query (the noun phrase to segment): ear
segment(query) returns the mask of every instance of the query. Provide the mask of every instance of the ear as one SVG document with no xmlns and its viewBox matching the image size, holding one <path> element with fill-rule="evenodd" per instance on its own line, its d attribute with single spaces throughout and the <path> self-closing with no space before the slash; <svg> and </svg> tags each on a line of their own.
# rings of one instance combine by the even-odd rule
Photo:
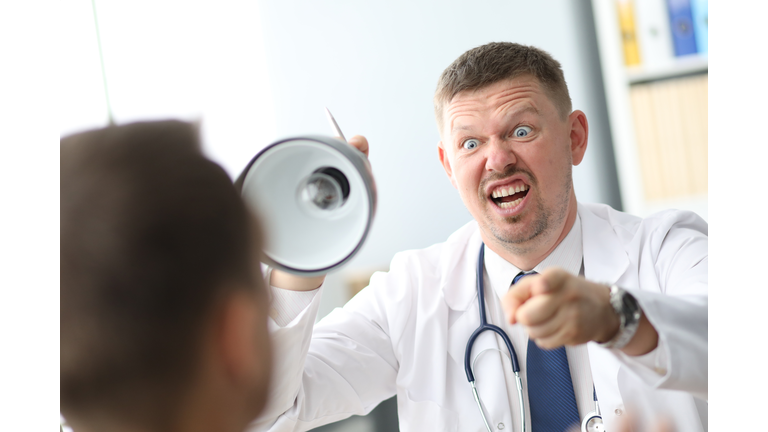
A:
<svg viewBox="0 0 768 432">
<path fill-rule="evenodd" d="M 586 116 L 581 110 L 576 110 L 569 115 L 568 122 L 570 126 L 570 137 L 572 160 L 574 166 L 579 165 L 583 159 L 587 147 L 588 137 L 588 124 Z"/>
<path fill-rule="evenodd" d="M 457 189 L 457 185 L 452 173 L 452 169 L 450 163 L 446 150 L 443 145 L 441 140 L 438 144 L 438 152 L 439 160 L 450 180 L 452 185 Z"/>
</svg>

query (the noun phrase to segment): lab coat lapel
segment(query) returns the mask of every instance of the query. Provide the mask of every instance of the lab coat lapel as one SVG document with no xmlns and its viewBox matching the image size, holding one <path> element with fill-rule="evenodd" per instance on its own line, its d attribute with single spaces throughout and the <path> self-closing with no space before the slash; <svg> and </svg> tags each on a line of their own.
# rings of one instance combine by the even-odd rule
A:
<svg viewBox="0 0 768 432">
<path fill-rule="evenodd" d="M 612 227 L 607 221 L 599 217 L 588 208 L 580 204 L 578 209 L 582 224 L 585 278 L 592 281 L 609 285 L 620 283 L 621 278 L 625 274 L 630 263 L 628 256 Z M 588 350 L 594 383 L 600 404 L 603 409 L 621 403 L 622 399 L 617 382 L 620 367 L 620 363 L 609 350 L 600 348 L 594 343 L 588 343 Z"/>
<path fill-rule="evenodd" d="M 480 322 L 477 301 L 476 280 L 477 254 L 482 243 L 476 223 L 472 222 L 453 235 L 449 239 L 441 257 L 441 284 L 443 296 L 453 318 L 449 324 L 448 333 L 448 351 L 451 357 L 463 370 L 464 366 L 464 355 L 467 341 Z"/>
<path fill-rule="evenodd" d="M 476 224 L 473 222 L 457 233 L 456 238 L 450 238 L 444 250 L 441 265 L 441 285 L 445 301 L 452 313 L 459 315 L 448 328 L 448 354 L 463 372 L 466 347 L 470 336 L 480 325 L 476 280 L 477 264 L 479 249 L 482 243 Z M 472 360 L 477 359 L 474 368 L 477 389 L 489 421 L 493 422 L 504 421 L 510 422 L 509 417 L 510 404 L 508 399 L 498 338 L 491 332 L 484 332 L 476 340 L 472 350 Z M 467 393 L 471 394 L 470 386 L 467 381 Z M 495 293 L 486 291 L 486 297 Z"/>
<path fill-rule="evenodd" d="M 506 352 L 506 346 L 499 344 L 497 335 L 489 330 L 479 335 L 473 346 L 470 359 L 473 363 L 473 372 L 478 393 L 489 422 L 511 424 L 510 406 L 506 385 L 515 386 L 514 381 L 509 383 L 505 382 L 502 362 L 507 361 L 501 352 Z M 450 327 L 448 333 L 448 347 L 449 355 L 459 368 L 464 371 L 465 352 L 470 335 L 480 326 L 477 295 L 470 307 L 463 311 L 456 321 Z M 467 381 L 466 387 L 467 395 L 471 394 L 470 385 Z"/>
<path fill-rule="evenodd" d="M 440 257 L 440 286 L 446 303 L 453 311 L 466 311 L 477 295 L 475 282 L 477 258 L 482 241 L 476 222 L 472 221 L 450 236 L 443 247 Z"/>
<path fill-rule="evenodd" d="M 625 249 L 610 224 L 596 215 L 588 208 L 579 203 L 578 209 L 582 224 L 583 252 L 585 275 L 586 279 L 600 283 L 615 284 L 627 269 L 630 262 Z"/>
</svg>

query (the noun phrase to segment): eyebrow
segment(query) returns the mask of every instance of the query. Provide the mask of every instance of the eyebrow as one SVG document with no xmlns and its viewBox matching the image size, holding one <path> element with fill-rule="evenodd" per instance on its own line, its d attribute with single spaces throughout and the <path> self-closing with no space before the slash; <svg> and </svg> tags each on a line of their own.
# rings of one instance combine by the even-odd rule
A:
<svg viewBox="0 0 768 432">
<path fill-rule="evenodd" d="M 508 115 L 507 118 L 512 118 L 523 114 L 530 113 L 538 115 L 539 113 L 538 109 L 531 105 L 528 105 L 523 108 L 517 110 Z M 461 126 L 452 128 L 451 133 L 461 130 L 470 130 L 473 128 L 470 126 Z"/>
</svg>

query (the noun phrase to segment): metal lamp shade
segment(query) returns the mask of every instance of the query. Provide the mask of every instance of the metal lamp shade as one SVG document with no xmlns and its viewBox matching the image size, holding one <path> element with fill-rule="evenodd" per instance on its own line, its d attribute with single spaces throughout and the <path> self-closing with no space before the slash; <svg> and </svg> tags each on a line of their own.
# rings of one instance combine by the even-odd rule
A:
<svg viewBox="0 0 768 432">
<path fill-rule="evenodd" d="M 335 138 L 314 135 L 284 139 L 269 145 L 253 158 L 235 182 L 246 204 L 259 218 L 266 234 L 264 253 L 269 265 L 297 275 L 310 276 L 326 273 L 345 264 L 360 250 L 370 230 L 376 206 L 376 189 L 369 162 L 364 154 L 350 145 Z M 318 175 L 325 178 L 323 172 L 345 184 L 339 207 L 326 209 L 306 200 L 308 179 Z"/>
</svg>

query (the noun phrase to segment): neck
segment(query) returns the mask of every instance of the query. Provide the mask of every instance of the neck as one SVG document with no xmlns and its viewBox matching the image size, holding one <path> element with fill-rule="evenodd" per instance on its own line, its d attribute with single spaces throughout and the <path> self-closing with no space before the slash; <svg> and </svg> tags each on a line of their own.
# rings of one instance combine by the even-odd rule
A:
<svg viewBox="0 0 768 432">
<path fill-rule="evenodd" d="M 551 229 L 544 232 L 539 236 L 531 240 L 527 244 L 520 247 L 511 248 L 494 238 L 487 238 L 483 233 L 482 237 L 486 245 L 507 261 L 523 271 L 530 271 L 552 253 L 568 234 L 572 228 L 575 222 L 577 214 L 577 201 L 572 191 L 568 204 L 568 209 L 565 217 Z"/>
</svg>

